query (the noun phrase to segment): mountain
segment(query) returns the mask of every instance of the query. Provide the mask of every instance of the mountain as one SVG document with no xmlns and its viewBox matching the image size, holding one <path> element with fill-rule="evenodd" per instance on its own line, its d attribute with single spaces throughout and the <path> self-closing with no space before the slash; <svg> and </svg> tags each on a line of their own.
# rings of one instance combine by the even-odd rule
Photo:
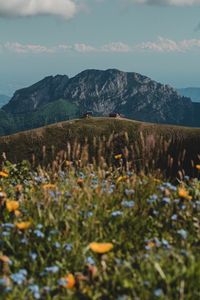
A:
<svg viewBox="0 0 200 300">
<path fill-rule="evenodd" d="M 5 95 L 1 95 L 0 93 L 0 108 L 7 103 L 10 99 L 11 98 Z"/>
<path fill-rule="evenodd" d="M 86 70 L 72 78 L 65 75 L 50 76 L 27 88 L 16 91 L 9 103 L 0 110 L 0 135 L 3 135 L 38 127 L 56 122 L 79 117 L 85 111 L 89 110 L 93 112 L 95 116 L 105 116 L 114 111 L 122 114 L 131 119 L 158 123 L 171 124 L 190 126 L 200 126 L 199 110 L 199 106 L 195 107 L 191 100 L 178 94 L 176 90 L 169 86 L 158 83 L 145 76 L 136 73 L 124 72 L 115 69 L 103 70 Z"/>
<path fill-rule="evenodd" d="M 191 98 L 192 101 L 196 102 L 200 102 L 200 88 L 194 87 L 188 87 L 190 88 L 186 88 L 178 89 L 179 94 L 183 96 Z"/>
</svg>

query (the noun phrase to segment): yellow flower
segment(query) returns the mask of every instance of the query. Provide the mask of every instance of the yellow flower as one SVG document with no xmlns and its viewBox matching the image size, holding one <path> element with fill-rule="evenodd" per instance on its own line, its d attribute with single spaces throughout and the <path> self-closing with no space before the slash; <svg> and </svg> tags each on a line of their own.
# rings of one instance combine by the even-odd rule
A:
<svg viewBox="0 0 200 300">
<path fill-rule="evenodd" d="M 0 177 L 5 177 L 6 179 L 9 175 L 8 172 L 4 171 L 0 171 Z"/>
<path fill-rule="evenodd" d="M 197 164 L 196 167 L 196 169 L 200 171 L 200 164 Z"/>
<path fill-rule="evenodd" d="M 43 187 L 44 190 L 55 189 L 56 187 L 56 185 L 54 184 L 49 184 L 51 183 L 47 184 L 44 184 Z"/>
<path fill-rule="evenodd" d="M 111 243 L 102 243 L 92 242 L 94 243 L 90 243 L 89 246 L 90 250 L 91 250 L 96 253 L 103 254 L 108 252 L 112 250 L 113 248 L 113 244 Z"/>
<path fill-rule="evenodd" d="M 68 289 L 72 289 L 75 285 L 76 283 L 75 276 L 74 278 L 73 274 L 70 273 L 63 278 L 62 279 L 64 282 L 64 284 L 61 286 Z M 66 281 L 66 285 L 65 282 L 65 280 Z"/>
<path fill-rule="evenodd" d="M 117 160 L 118 160 L 122 158 L 122 154 L 118 154 L 113 157 Z"/>
<path fill-rule="evenodd" d="M 14 213 L 16 217 L 20 217 L 22 214 L 19 210 L 15 210 L 15 212 Z"/>
<path fill-rule="evenodd" d="M 21 230 L 25 230 L 30 228 L 32 224 L 30 221 L 25 221 L 27 222 L 20 222 L 16 223 L 16 227 Z"/>
<path fill-rule="evenodd" d="M 116 181 L 116 183 L 123 182 L 121 181 L 126 181 L 128 177 L 126 176 L 119 176 Z"/>
<path fill-rule="evenodd" d="M 178 193 L 179 197 L 189 200 L 192 200 L 192 196 L 190 196 L 188 192 L 184 187 L 180 187 L 178 190 Z"/>
<path fill-rule="evenodd" d="M 6 203 L 6 207 L 9 212 L 13 212 L 17 210 L 19 207 L 19 202 L 17 201 L 11 200 L 7 200 Z"/>
</svg>

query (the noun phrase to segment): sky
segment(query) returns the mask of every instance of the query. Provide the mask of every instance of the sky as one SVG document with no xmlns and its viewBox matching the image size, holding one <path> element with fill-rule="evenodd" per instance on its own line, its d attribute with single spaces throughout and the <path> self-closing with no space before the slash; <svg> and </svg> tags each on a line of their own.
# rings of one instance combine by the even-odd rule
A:
<svg viewBox="0 0 200 300">
<path fill-rule="evenodd" d="M 47 75 L 66 74 L 71 77 L 86 69 L 103 69 L 116 68 L 123 71 L 136 72 L 146 75 L 157 81 L 177 87 L 200 86 L 200 0 L 8 0 L 10 1 L 0 0 L 0 93 L 11 95 L 17 89 L 22 88 L 38 81 Z"/>
</svg>

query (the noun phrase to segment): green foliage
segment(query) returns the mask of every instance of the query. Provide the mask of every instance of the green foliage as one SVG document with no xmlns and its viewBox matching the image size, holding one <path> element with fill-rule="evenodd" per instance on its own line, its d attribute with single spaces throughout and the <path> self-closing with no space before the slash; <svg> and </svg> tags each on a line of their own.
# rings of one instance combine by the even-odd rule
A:
<svg viewBox="0 0 200 300">
<path fill-rule="evenodd" d="M 137 175 L 133 172 L 125 172 L 121 166 L 111 172 L 109 168 L 100 168 L 96 169 L 90 164 L 82 168 L 79 161 L 68 161 L 61 165 L 48 170 L 40 168 L 36 171 L 32 170 L 29 163 L 24 162 L 18 165 L 13 165 L 8 162 L 4 163 L 3 171 L 9 173 L 8 177 L 1 175 L 0 184 L 1 189 L 0 226 L 1 241 L 0 246 L 0 299 L 4 300 L 25 299 L 52 299 L 56 300 L 77 299 L 111 299 L 115 300 L 128 299 L 187 299 L 195 300 L 200 298 L 200 204 L 199 200 L 200 190 L 200 182 L 196 179 L 191 180 L 187 178 L 177 186 L 152 176 Z M 93 252 L 89 247 L 90 242 L 111 242 L 114 247 L 109 253 L 101 255 Z M 76 280 L 75 286 L 71 289 L 67 289 L 60 286 L 60 279 L 71 272 Z M 20 216 L 16 216 L 14 212 L 9 212 L 5 205 L 8 198 L 19 201 Z M 16 224 L 23 221 L 31 221 L 31 227 L 25 230 L 18 230 Z M 180 187 L 184 190 L 187 196 L 180 196 Z M 10 262 L 5 262 L 1 255 L 6 255 Z M 7 198 L 3 198 L 3 192 L 7 194 Z M 192 196 L 190 201 L 187 195 Z"/>
<path fill-rule="evenodd" d="M 67 100 L 59 99 L 59 100 L 51 102 L 41 107 L 37 110 L 33 112 L 29 112 L 25 114 L 9 114 L 2 110 L 0 110 L 0 135 L 4 135 L 13 133 L 30 129 L 44 126 L 50 124 L 74 118 L 78 116 L 78 109 L 76 105 Z"/>
</svg>

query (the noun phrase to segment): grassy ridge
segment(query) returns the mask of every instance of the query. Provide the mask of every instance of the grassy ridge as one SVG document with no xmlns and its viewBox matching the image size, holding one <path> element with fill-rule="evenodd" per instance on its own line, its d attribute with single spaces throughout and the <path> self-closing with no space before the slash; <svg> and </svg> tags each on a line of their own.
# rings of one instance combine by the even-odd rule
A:
<svg viewBox="0 0 200 300">
<path fill-rule="evenodd" d="M 88 152 L 85 159 L 90 162 L 95 160 L 98 164 L 103 158 L 108 165 L 112 165 L 112 159 L 114 154 L 121 152 L 126 160 L 132 163 L 135 168 L 159 168 L 167 170 L 168 175 L 175 174 L 179 171 L 190 175 L 194 175 L 194 165 L 199 163 L 200 145 L 200 129 L 188 128 L 174 126 L 160 125 L 139 122 L 123 119 L 97 118 L 83 119 L 64 122 L 29 131 L 23 132 L 10 136 L 0 138 L 0 153 L 5 152 L 7 159 L 13 162 L 18 162 L 24 159 L 33 160 L 35 164 L 42 163 L 47 164 L 56 159 L 58 151 L 62 155 L 61 159 L 80 159 Z"/>
</svg>

